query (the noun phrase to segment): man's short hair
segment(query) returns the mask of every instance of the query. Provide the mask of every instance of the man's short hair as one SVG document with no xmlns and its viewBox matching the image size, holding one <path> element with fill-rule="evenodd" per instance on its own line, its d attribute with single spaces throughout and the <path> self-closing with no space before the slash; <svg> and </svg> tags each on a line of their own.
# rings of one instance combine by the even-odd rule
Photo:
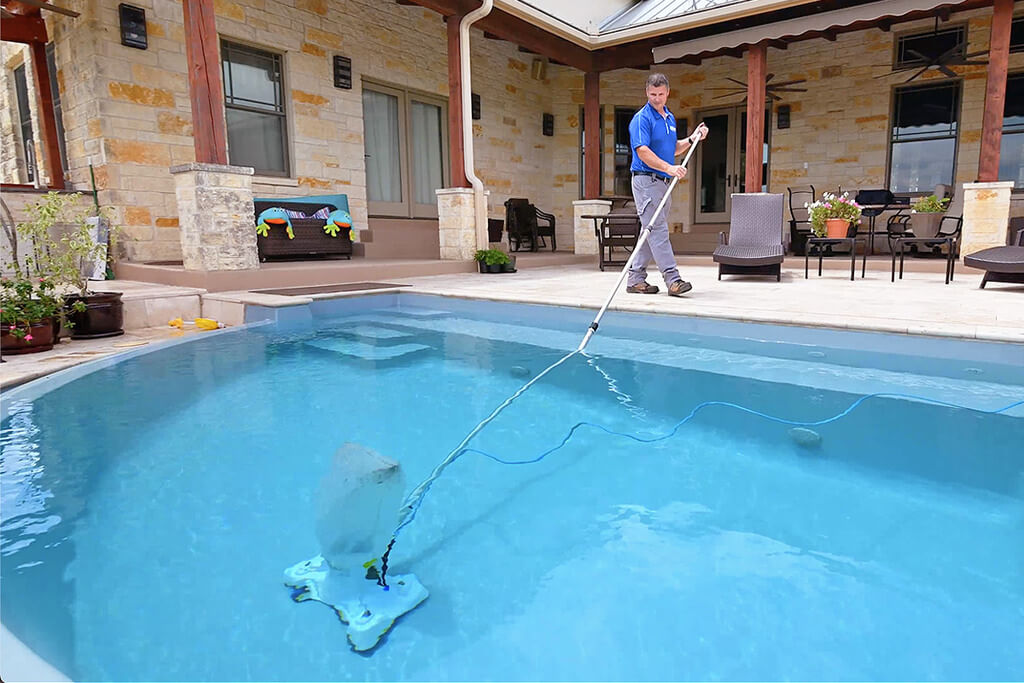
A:
<svg viewBox="0 0 1024 683">
<path fill-rule="evenodd" d="M 651 73 L 647 79 L 645 89 L 656 87 L 669 87 L 669 83 L 667 77 L 661 73 Z"/>
</svg>

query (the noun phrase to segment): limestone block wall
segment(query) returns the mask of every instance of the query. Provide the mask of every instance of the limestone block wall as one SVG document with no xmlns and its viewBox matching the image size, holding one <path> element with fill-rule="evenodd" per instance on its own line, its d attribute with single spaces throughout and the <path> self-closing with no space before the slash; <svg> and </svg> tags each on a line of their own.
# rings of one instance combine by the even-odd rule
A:
<svg viewBox="0 0 1024 683">
<path fill-rule="evenodd" d="M 363 78 L 448 98 L 446 26 L 437 12 L 370 0 L 269 2 L 261 0 L 216 0 L 217 29 L 220 37 L 283 54 L 291 169 L 291 178 L 253 178 L 254 196 L 346 193 L 356 224 L 367 225 L 361 88 Z M 56 19 L 57 58 L 74 186 L 88 189 L 88 164 L 94 164 L 101 203 L 114 207 L 114 219 L 124 227 L 126 255 L 133 260 L 161 260 L 181 258 L 179 219 L 169 166 L 194 161 L 191 109 L 188 90 L 182 7 L 178 0 L 140 0 L 134 3 L 147 11 L 148 50 L 120 46 L 116 0 L 71 0 L 70 6 L 83 14 L 72 23 Z M 550 203 L 550 142 L 541 136 L 540 115 L 548 109 L 550 81 L 532 79 L 529 59 L 512 44 L 483 38 L 482 32 L 473 31 L 474 91 L 482 96 L 482 119 L 474 122 L 478 172 L 491 189 L 491 216 L 504 217 L 503 201 L 510 196 L 528 196 L 544 206 Z M 347 55 L 353 60 L 353 87 L 349 91 L 333 87 L 332 55 Z M 4 158 L 5 180 L 14 173 L 14 161 Z"/>
<path fill-rule="evenodd" d="M 775 82 L 804 78 L 805 93 L 784 93 L 781 103 L 791 106 L 791 128 L 779 130 L 773 108 L 770 135 L 769 191 L 785 193 L 787 186 L 814 184 L 817 190 L 875 188 L 887 185 L 887 162 L 893 90 L 914 72 L 875 79 L 891 70 L 896 35 L 931 30 L 934 19 L 896 25 L 891 32 L 874 29 L 839 35 L 835 42 L 820 39 L 794 43 L 786 50 L 768 48 L 767 69 Z M 677 118 L 686 118 L 692 130 L 701 111 L 740 104 L 743 95 L 714 99 L 722 93 L 711 88 L 729 85 L 727 77 L 746 82 L 746 58 L 720 57 L 704 61 L 701 65 L 653 65 L 650 71 L 661 71 L 669 77 L 671 89 L 669 106 Z M 578 111 L 583 101 L 583 74 L 567 68 L 554 83 L 557 148 L 553 157 L 554 203 L 557 209 L 571 217 L 571 202 L 580 196 Z M 986 75 L 984 66 L 955 67 L 962 78 L 960 125 L 955 174 L 957 183 L 973 181 L 977 175 Z M 601 78 L 601 102 L 604 109 L 604 193 L 610 194 L 614 185 L 614 110 L 616 106 L 637 109 L 646 102 L 642 88 L 649 72 L 629 69 L 604 73 Z M 946 26 L 966 24 L 970 52 L 988 49 L 991 8 L 953 14 Z M 696 183 L 689 179 L 677 186 L 668 222 L 678 228 L 692 224 Z M 1024 53 L 1010 54 L 1010 72 L 1024 70 Z M 912 83 L 935 82 L 942 74 L 929 71 Z M 1024 215 L 1024 204 L 1016 202 L 1012 212 Z"/>
<path fill-rule="evenodd" d="M 147 12 L 148 50 L 120 46 L 116 0 L 64 0 L 83 16 L 74 19 L 47 13 L 48 30 L 55 43 L 72 185 L 89 190 L 89 163 L 94 166 L 102 204 L 112 207 L 114 220 L 124 228 L 127 256 L 135 260 L 181 259 L 179 217 L 169 166 L 195 161 L 180 0 L 135 0 Z M 347 193 L 356 224 L 367 226 L 362 106 L 362 79 L 447 97 L 446 26 L 437 12 L 373 0 L 216 0 L 218 33 L 224 38 L 283 54 L 292 175 L 288 178 L 253 177 L 254 196 Z M 770 191 L 785 192 L 785 186 L 812 183 L 820 189 L 885 186 L 892 89 L 903 78 L 873 79 L 889 71 L 896 33 L 931 29 L 931 19 L 896 26 L 892 32 L 870 30 L 793 44 L 787 51 L 768 49 L 768 69 L 777 81 L 806 77 L 806 93 L 787 93 L 782 103 L 791 105 L 791 128 L 779 131 L 772 115 Z M 473 127 L 478 172 L 490 190 L 489 215 L 503 219 L 505 199 L 523 195 L 558 218 L 558 243 L 569 249 L 573 241 L 572 202 L 580 197 L 580 112 L 583 102 L 583 73 L 548 63 L 544 78 L 534 79 L 531 56 L 512 43 L 489 39 L 472 31 L 473 90 L 481 96 L 481 117 Z M 692 127 L 700 110 L 740 102 L 741 96 L 719 99 L 711 88 L 728 84 L 726 77 L 746 81 L 746 58 L 721 57 L 693 65 L 654 66 L 668 74 L 672 87 L 671 108 Z M 977 169 L 985 79 L 984 67 L 957 67 L 964 84 L 956 180 L 973 181 Z M 613 188 L 614 107 L 637 108 L 643 104 L 644 71 L 622 70 L 602 74 L 604 190 Z M 949 24 L 967 23 L 971 52 L 987 48 L 991 8 L 953 14 Z M 10 105 L 0 114 L 1 170 L 5 181 L 14 180 L 17 170 Z M 695 183 L 691 179 L 678 187 L 668 221 L 676 227 L 692 224 Z M 352 58 L 353 89 L 333 87 L 331 58 L 338 53 Z M 546 111 L 555 115 L 554 137 L 542 136 L 541 117 Z M 23 47 L 4 43 L 3 63 L 8 69 Z M 10 102 L 9 70 L 0 76 L 0 93 Z M 1011 54 L 1011 70 L 1024 70 L 1024 54 Z"/>
</svg>

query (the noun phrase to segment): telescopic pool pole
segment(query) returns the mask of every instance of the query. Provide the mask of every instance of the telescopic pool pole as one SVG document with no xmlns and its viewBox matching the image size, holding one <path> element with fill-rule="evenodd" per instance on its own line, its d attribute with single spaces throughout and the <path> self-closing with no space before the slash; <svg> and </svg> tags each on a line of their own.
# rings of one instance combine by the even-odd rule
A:
<svg viewBox="0 0 1024 683">
<path fill-rule="evenodd" d="M 607 298 L 594 320 L 590 325 L 583 339 L 578 347 L 576 352 L 582 352 L 599 326 L 600 321 L 622 284 L 640 249 L 647 239 L 651 230 L 651 227 L 660 214 L 679 179 L 678 177 L 674 177 L 652 217 L 648 223 L 642 230 L 635 246 L 631 253 L 616 282 L 609 293 Z M 685 167 L 702 138 L 698 138 L 696 142 L 690 137 L 691 144 L 680 166 Z"/>
</svg>

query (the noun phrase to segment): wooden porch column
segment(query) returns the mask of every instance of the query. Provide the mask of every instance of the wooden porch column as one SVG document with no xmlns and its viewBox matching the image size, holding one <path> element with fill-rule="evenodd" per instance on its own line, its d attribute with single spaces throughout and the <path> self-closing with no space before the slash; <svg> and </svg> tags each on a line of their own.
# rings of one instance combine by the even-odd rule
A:
<svg viewBox="0 0 1024 683">
<path fill-rule="evenodd" d="M 762 184 L 765 100 L 766 94 L 766 45 L 758 44 L 748 47 L 748 76 L 746 149 L 745 188 L 746 192 L 760 192 Z"/>
<path fill-rule="evenodd" d="M 603 122 L 600 115 L 600 72 L 589 71 L 585 73 L 584 86 L 584 117 L 585 131 L 584 150 L 585 164 L 584 197 L 588 199 L 597 199 L 601 194 L 601 166 L 600 162 L 601 152 L 600 144 Z"/>
<path fill-rule="evenodd" d="M 449 86 L 448 111 L 448 133 L 450 160 L 451 187 L 471 187 L 465 173 L 463 131 L 461 62 L 460 27 L 464 14 L 446 16 L 447 30 L 448 80 Z"/>
<path fill-rule="evenodd" d="M 196 162 L 227 165 L 228 161 L 223 88 L 214 10 L 214 0 L 182 0 L 184 15 L 185 43 L 187 59 Z"/>
<path fill-rule="evenodd" d="M 979 182 L 992 182 L 998 179 L 1002 127 L 1005 101 L 1010 35 L 1014 0 L 994 0 L 990 39 L 990 47 L 987 74 L 987 79 L 978 178 Z"/>
<path fill-rule="evenodd" d="M 30 42 L 32 67 L 36 85 L 39 116 L 45 159 L 50 179 L 49 187 L 55 189 L 65 189 L 64 171 L 61 159 L 54 107 L 49 70 L 47 63 L 44 42 L 36 41 Z"/>
</svg>

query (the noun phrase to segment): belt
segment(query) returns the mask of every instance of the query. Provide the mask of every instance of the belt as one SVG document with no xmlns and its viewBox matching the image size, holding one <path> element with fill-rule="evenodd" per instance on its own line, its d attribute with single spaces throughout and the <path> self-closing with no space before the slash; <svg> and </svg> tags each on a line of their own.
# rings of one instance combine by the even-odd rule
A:
<svg viewBox="0 0 1024 683">
<path fill-rule="evenodd" d="M 632 172 L 632 176 L 648 176 L 653 178 L 667 183 L 670 182 L 670 178 L 651 172 Z"/>
</svg>

